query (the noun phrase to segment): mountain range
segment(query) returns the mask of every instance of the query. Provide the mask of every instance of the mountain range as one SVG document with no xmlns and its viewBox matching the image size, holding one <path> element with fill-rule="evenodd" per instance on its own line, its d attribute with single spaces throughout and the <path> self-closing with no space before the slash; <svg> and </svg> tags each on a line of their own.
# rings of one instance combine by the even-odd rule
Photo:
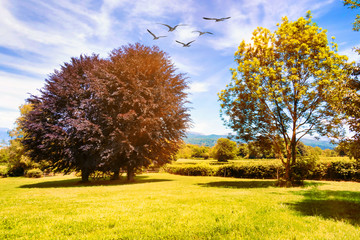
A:
<svg viewBox="0 0 360 240">
<path fill-rule="evenodd" d="M 209 135 L 205 135 L 200 133 L 190 132 L 189 131 L 187 135 L 184 139 L 185 143 L 198 145 L 202 145 L 211 147 L 214 146 L 219 138 L 227 138 L 227 135 L 217 135 L 213 134 Z M 337 146 L 330 142 L 330 140 L 326 141 L 327 140 L 320 140 L 305 138 L 301 139 L 301 140 L 305 145 L 313 147 L 318 147 L 322 149 L 322 150 L 329 149 L 333 149 Z"/>
</svg>

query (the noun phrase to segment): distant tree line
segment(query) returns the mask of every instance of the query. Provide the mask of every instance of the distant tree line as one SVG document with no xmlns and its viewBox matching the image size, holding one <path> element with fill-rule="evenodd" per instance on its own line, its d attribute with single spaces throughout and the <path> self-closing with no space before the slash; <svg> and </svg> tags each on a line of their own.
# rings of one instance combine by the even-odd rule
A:
<svg viewBox="0 0 360 240">
<path fill-rule="evenodd" d="M 272 144 L 265 141 L 252 141 L 248 143 L 237 143 L 225 138 L 219 138 L 215 146 L 211 147 L 183 143 L 176 156 L 179 159 L 215 159 L 221 161 L 225 161 L 233 159 L 272 159 L 276 158 L 276 149 Z M 347 150 L 341 145 L 340 145 L 334 149 L 327 149 L 323 150 L 319 147 L 314 147 L 308 146 L 301 142 L 299 142 L 297 146 L 297 154 L 301 157 L 312 157 L 317 158 L 321 156 L 326 157 L 351 156 Z M 285 146 L 282 146 L 282 151 L 285 152 Z"/>
</svg>

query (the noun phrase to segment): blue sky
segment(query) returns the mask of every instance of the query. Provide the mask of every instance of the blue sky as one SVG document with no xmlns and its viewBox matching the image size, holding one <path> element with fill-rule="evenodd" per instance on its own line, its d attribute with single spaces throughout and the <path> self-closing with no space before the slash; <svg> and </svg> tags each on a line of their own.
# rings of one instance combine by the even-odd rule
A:
<svg viewBox="0 0 360 240">
<path fill-rule="evenodd" d="M 47 77 L 62 64 L 79 55 L 96 53 L 105 58 L 111 50 L 127 44 L 138 42 L 149 46 L 156 45 L 169 54 L 179 71 L 187 74 L 190 84 L 189 97 L 193 127 L 189 130 L 205 134 L 225 134 L 231 131 L 224 127 L 219 115 L 219 104 L 216 94 L 229 83 L 231 78 L 229 68 L 234 66 L 234 53 L 242 40 L 249 41 L 253 30 L 259 26 L 275 31 L 277 22 L 281 22 L 281 17 L 287 16 L 291 21 L 305 15 L 307 10 L 312 10 L 314 21 L 321 27 L 328 30 L 328 37 L 335 36 L 339 47 L 339 53 L 346 55 L 352 60 L 360 62 L 360 57 L 351 50 L 355 46 L 359 46 L 360 32 L 352 32 L 352 24 L 358 11 L 345 8 L 341 0 L 250 0 L 137 0 L 84 0 L 80 1 L 64 0 L 0 0 L 0 128 L 13 128 L 13 123 L 19 115 L 18 107 L 32 94 L 39 94 L 38 89 L 42 88 Z M 218 22 L 204 20 L 202 17 L 227 17 L 232 16 L 229 20 Z M 186 24 L 177 28 L 174 32 L 168 32 L 166 27 L 157 23 L 164 23 L 169 25 Z M 189 49 L 183 47 L 174 40 L 185 42 L 196 40 Z M 158 35 L 168 36 L 155 41 L 146 29 Z M 192 31 L 196 30 L 209 31 L 214 35 L 207 34 L 200 36 Z"/>
</svg>

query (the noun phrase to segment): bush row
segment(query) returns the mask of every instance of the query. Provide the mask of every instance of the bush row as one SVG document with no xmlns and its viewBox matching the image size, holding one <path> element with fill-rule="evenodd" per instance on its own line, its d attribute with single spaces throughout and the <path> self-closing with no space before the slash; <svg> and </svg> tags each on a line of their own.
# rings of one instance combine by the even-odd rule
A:
<svg viewBox="0 0 360 240">
<path fill-rule="evenodd" d="M 24 175 L 25 177 L 34 178 L 39 178 L 43 176 L 43 171 L 38 168 L 34 168 L 26 171 Z M 1 165 L 0 166 L 0 177 L 5 177 L 12 176 L 11 173 L 10 171 L 9 173 L 9 168 L 7 166 Z"/>
<path fill-rule="evenodd" d="M 162 169 L 166 172 L 173 174 L 191 176 L 219 176 L 226 177 L 247 178 L 270 179 L 277 178 L 278 173 L 283 171 L 282 165 L 278 164 L 262 164 L 256 163 L 238 164 L 216 165 L 212 165 L 204 163 L 199 164 L 171 164 L 165 165 Z"/>
<path fill-rule="evenodd" d="M 282 176 L 284 174 L 285 170 L 279 160 L 279 163 L 238 163 L 223 165 L 212 165 L 204 163 L 193 165 L 195 164 L 169 164 L 162 167 L 163 171 L 173 174 L 191 176 L 214 176 L 229 177 L 242 178 L 265 179 L 275 179 Z M 331 180 L 360 181 L 360 167 L 358 163 L 346 161 L 336 161 L 332 162 L 318 162 L 311 166 L 300 163 L 293 167 L 293 173 L 302 179 L 315 180 Z"/>
</svg>

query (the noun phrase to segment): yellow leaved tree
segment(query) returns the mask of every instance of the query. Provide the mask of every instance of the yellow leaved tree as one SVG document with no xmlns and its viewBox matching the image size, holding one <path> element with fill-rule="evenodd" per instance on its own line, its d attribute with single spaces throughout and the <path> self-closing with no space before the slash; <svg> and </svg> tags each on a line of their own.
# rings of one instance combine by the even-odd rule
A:
<svg viewBox="0 0 360 240">
<path fill-rule="evenodd" d="M 261 137 L 267 137 L 272 140 L 277 153 L 277 157 L 280 158 L 286 170 L 283 183 L 289 185 L 293 182 L 292 169 L 296 162 L 297 156 L 297 145 L 303 136 L 317 134 L 321 136 L 338 137 L 343 133 L 341 126 L 341 117 L 332 106 L 340 101 L 346 90 L 345 85 L 348 74 L 347 57 L 337 54 L 337 46 L 332 40 L 329 44 L 326 31 L 312 21 L 311 12 L 308 12 L 306 17 L 293 22 L 284 17 L 274 33 L 267 29 L 259 27 L 253 33 L 252 40 L 249 44 L 242 41 L 235 53 L 236 69 L 232 69 L 232 81 L 218 94 L 221 105 L 221 115 L 227 126 L 231 127 L 236 133 L 238 139 L 249 141 L 255 140 Z M 285 144 L 285 155 L 281 152 Z"/>
</svg>

